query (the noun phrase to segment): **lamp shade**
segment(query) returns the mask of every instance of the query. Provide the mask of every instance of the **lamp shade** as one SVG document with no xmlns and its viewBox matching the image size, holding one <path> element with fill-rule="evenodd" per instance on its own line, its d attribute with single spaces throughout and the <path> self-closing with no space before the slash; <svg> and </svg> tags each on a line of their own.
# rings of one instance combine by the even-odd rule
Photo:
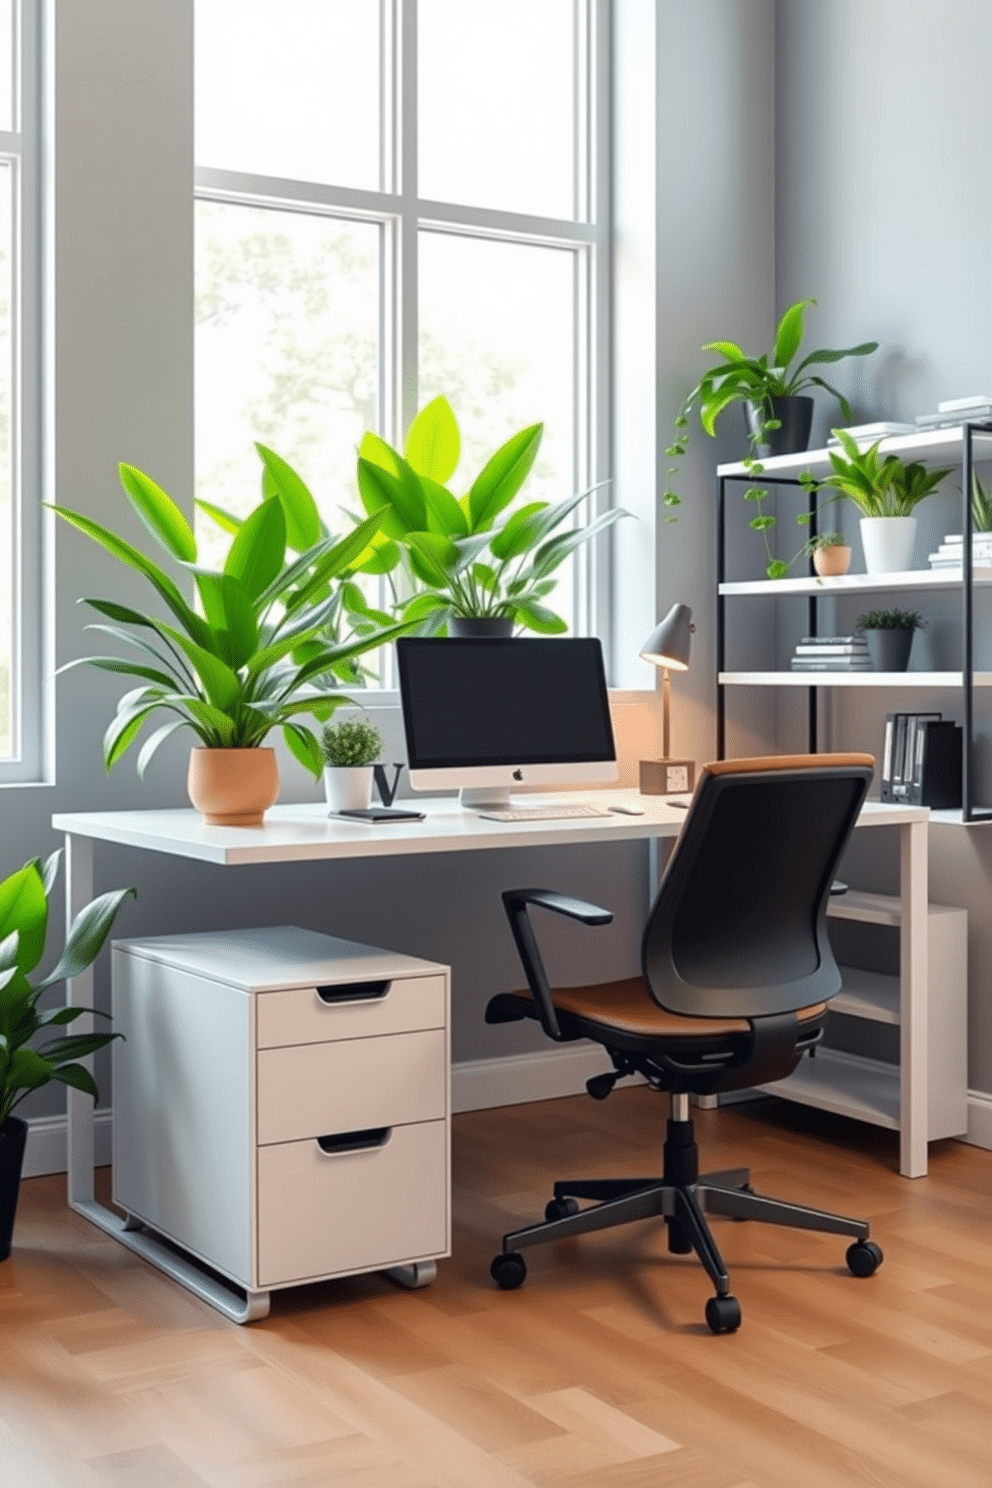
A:
<svg viewBox="0 0 992 1488">
<path fill-rule="evenodd" d="M 687 670 L 692 630 L 691 609 L 684 604 L 676 603 L 661 621 L 642 647 L 640 654 L 642 658 L 660 667 L 676 670 Z"/>
</svg>

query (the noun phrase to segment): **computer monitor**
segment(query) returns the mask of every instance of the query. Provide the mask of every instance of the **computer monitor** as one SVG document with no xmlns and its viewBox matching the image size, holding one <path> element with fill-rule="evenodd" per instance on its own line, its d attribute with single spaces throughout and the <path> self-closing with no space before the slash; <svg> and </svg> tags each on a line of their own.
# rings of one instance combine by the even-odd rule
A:
<svg viewBox="0 0 992 1488">
<path fill-rule="evenodd" d="M 448 639 L 406 637 L 397 642 L 398 667 L 411 787 L 418 790 L 461 789 L 462 804 L 477 809 L 507 804 L 513 786 L 608 782 L 617 778 L 616 754 L 600 643 L 596 638 Z"/>
</svg>

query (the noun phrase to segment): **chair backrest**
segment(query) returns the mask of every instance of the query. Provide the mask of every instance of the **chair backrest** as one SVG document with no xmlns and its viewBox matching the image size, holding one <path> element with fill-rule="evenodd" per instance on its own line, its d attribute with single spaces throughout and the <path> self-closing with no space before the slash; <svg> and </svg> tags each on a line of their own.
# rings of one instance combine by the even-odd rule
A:
<svg viewBox="0 0 992 1488">
<path fill-rule="evenodd" d="M 642 969 L 654 999 L 667 1010 L 687 1015 L 760 1017 L 784 1013 L 831 998 L 840 988 L 840 977 L 826 931 L 826 909 L 836 869 L 863 803 L 875 764 L 871 755 L 823 754 L 724 761 L 705 766 L 681 835 L 648 918 L 642 945 Z"/>
</svg>

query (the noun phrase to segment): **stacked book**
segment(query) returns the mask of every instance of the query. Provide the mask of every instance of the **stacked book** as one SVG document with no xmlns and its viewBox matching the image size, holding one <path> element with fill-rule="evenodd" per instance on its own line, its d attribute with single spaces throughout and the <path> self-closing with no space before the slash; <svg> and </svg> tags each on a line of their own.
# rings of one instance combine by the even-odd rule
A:
<svg viewBox="0 0 992 1488">
<path fill-rule="evenodd" d="M 963 538 L 961 534 L 948 534 L 935 552 L 929 555 L 930 568 L 936 570 L 961 569 L 963 562 Z M 972 567 L 992 567 L 992 532 L 977 532 L 972 534 Z"/>
<path fill-rule="evenodd" d="M 871 671 L 872 667 L 866 640 L 863 635 L 825 637 L 805 637 L 799 642 L 791 661 L 791 670 L 806 672 Z"/>
<path fill-rule="evenodd" d="M 919 430 L 933 429 L 958 425 L 965 421 L 992 422 L 992 395 L 971 395 L 971 396 L 939 403 L 937 413 L 916 415 L 915 423 Z"/>
</svg>

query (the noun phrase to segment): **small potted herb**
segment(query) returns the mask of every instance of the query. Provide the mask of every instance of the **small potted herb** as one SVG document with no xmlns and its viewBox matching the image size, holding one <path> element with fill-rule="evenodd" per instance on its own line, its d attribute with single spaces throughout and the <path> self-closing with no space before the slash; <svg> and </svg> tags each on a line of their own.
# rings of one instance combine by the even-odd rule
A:
<svg viewBox="0 0 992 1488">
<path fill-rule="evenodd" d="M 325 725 L 321 737 L 321 749 L 324 761 L 323 777 L 327 802 L 332 812 L 366 808 L 370 805 L 373 777 L 373 767 L 382 751 L 382 738 L 378 729 L 368 720 L 355 718 Z"/>
<path fill-rule="evenodd" d="M 895 609 L 891 610 L 874 610 L 858 616 L 857 631 L 864 633 L 873 669 L 880 672 L 897 672 L 907 670 L 915 631 L 925 628 L 925 622 L 919 613 Z"/>
<path fill-rule="evenodd" d="M 853 552 L 839 533 L 828 532 L 811 537 L 803 550 L 805 555 L 811 557 L 815 571 L 820 577 L 841 576 L 848 572 Z"/>
</svg>

